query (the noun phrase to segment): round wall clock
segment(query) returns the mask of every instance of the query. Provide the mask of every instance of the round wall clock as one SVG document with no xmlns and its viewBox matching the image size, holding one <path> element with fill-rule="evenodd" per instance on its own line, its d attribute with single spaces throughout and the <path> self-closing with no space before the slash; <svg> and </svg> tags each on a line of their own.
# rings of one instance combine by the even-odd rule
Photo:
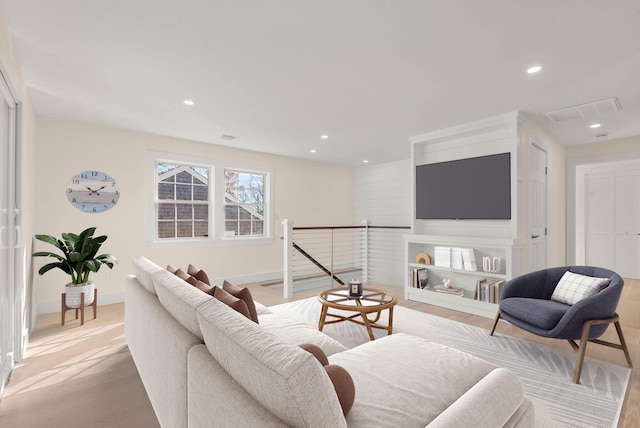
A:
<svg viewBox="0 0 640 428">
<path fill-rule="evenodd" d="M 73 176 L 68 185 L 66 190 L 67 198 L 72 205 L 83 212 L 92 213 L 98 213 L 106 211 L 112 208 L 118 201 L 120 195 L 118 187 L 115 180 L 107 174 L 99 171 L 90 170 L 81 172 Z"/>
</svg>

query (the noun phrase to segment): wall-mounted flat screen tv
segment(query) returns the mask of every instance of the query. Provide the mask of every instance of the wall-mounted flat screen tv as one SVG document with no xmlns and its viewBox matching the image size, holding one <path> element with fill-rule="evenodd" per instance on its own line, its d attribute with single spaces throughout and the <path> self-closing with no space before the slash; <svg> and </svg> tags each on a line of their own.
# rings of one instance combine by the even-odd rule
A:
<svg viewBox="0 0 640 428">
<path fill-rule="evenodd" d="M 416 166 L 416 219 L 511 219 L 511 158 L 510 153 L 498 154 Z"/>
</svg>

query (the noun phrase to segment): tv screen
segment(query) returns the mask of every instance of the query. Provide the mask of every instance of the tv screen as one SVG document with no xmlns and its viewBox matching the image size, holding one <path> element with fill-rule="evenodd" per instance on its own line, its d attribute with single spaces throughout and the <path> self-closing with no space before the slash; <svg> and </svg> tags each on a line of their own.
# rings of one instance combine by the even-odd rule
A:
<svg viewBox="0 0 640 428">
<path fill-rule="evenodd" d="M 492 155 L 416 166 L 416 219 L 511 219 L 511 171 L 510 152 Z"/>
</svg>

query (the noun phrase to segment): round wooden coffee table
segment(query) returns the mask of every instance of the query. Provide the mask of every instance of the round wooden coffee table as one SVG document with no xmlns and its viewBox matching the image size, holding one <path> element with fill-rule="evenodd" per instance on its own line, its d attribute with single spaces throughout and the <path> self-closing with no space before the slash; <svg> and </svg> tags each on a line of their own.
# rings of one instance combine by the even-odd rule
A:
<svg viewBox="0 0 640 428">
<path fill-rule="evenodd" d="M 393 309 L 397 302 L 397 298 L 390 293 L 372 288 L 367 287 L 363 288 L 363 294 L 361 298 L 349 298 L 347 287 L 338 287 L 321 291 L 318 295 L 318 299 L 322 305 L 318 328 L 321 332 L 325 325 L 347 321 L 362 325 L 366 327 L 371 340 L 375 340 L 373 333 L 372 328 L 384 329 L 388 331 L 388 335 L 392 335 L 393 321 Z M 382 310 L 389 309 L 388 326 L 377 324 L 380 318 Z M 354 314 L 329 313 L 329 307 L 340 311 L 355 312 Z M 327 321 L 327 317 L 333 317 L 333 320 Z M 374 319 L 369 319 L 370 313 Z"/>
</svg>

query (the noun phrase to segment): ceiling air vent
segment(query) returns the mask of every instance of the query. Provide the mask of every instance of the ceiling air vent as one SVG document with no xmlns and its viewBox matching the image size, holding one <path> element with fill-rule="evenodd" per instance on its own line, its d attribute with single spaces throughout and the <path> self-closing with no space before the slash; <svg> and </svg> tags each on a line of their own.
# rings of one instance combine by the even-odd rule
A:
<svg viewBox="0 0 640 428">
<path fill-rule="evenodd" d="M 620 107 L 616 98 L 610 98 L 608 99 L 602 100 L 565 108 L 545 113 L 543 114 L 554 123 L 574 119 L 590 117 L 600 114 L 610 112 L 619 111 Z"/>
<path fill-rule="evenodd" d="M 222 134 L 220 137 L 220 139 L 228 141 L 232 141 L 238 138 L 239 137 L 227 134 Z"/>
</svg>

